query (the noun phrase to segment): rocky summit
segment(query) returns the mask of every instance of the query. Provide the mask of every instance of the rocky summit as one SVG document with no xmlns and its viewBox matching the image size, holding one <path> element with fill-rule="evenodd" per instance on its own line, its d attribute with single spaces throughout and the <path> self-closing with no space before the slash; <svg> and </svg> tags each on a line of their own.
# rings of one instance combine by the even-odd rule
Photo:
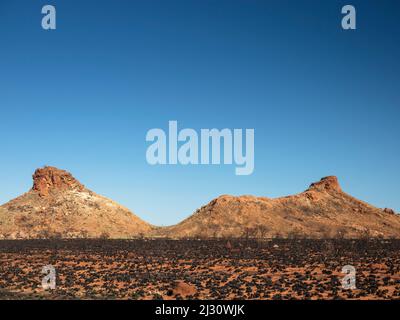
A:
<svg viewBox="0 0 400 320">
<path fill-rule="evenodd" d="M 13 239 L 28 238 L 124 238 L 136 237 L 153 229 L 151 225 L 141 220 L 127 209 L 111 200 L 97 194 L 87 189 L 68 172 L 54 167 L 45 167 L 36 170 L 33 176 L 33 186 L 31 190 L 19 197 L 8 202 L 0 207 L 0 237 Z"/>
<path fill-rule="evenodd" d="M 62 191 L 73 190 L 80 191 L 84 191 L 84 186 L 72 176 L 69 172 L 52 167 L 45 167 L 40 169 L 37 169 L 33 175 L 33 185 L 32 190 L 37 192 L 41 196 L 48 196 L 52 193 Z"/>
</svg>

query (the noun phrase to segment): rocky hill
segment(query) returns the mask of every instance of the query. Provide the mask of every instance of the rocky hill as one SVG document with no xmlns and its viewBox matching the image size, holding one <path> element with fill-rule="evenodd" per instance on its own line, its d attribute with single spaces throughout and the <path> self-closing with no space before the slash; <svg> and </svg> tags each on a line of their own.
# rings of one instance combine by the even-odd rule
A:
<svg viewBox="0 0 400 320">
<path fill-rule="evenodd" d="M 167 227 L 155 227 L 143 221 L 127 209 L 116 203 L 87 189 L 68 172 L 52 167 L 45 167 L 34 172 L 32 189 L 23 195 L 0 206 L 0 238 L 16 239 L 27 238 L 111 238 L 156 237 L 183 238 L 244 237 L 268 238 L 275 237 L 294 238 L 298 237 L 317 238 L 362 238 L 371 237 L 400 238 L 400 216 L 389 209 L 380 209 L 359 200 L 343 192 L 336 177 L 331 176 L 311 185 L 306 191 L 296 195 L 273 199 L 264 197 L 223 195 L 197 210 L 193 215 L 176 225 Z"/>
<path fill-rule="evenodd" d="M 355 198 L 343 192 L 336 177 L 331 176 L 322 179 L 320 182 L 314 183 L 305 191 L 296 195 L 273 199 L 264 197 L 223 195 L 197 210 L 193 215 L 176 225 L 156 230 L 153 235 L 162 237 L 166 236 L 174 238 L 197 237 L 287 237 L 327 238 L 348 237 L 356 238 L 365 237 L 400 237 L 400 217 L 391 210 L 387 209 L 379 209 Z"/>
<path fill-rule="evenodd" d="M 153 229 L 151 225 L 141 220 L 127 209 L 111 200 L 97 194 L 87 189 L 68 172 L 52 167 L 45 167 L 34 172 L 33 177 L 33 186 L 31 190 L 17 198 L 10 201 L 0 207 L 0 238 L 9 238 L 13 239 L 24 238 L 49 238 L 53 237 L 72 238 L 128 238 L 147 233 Z"/>
</svg>

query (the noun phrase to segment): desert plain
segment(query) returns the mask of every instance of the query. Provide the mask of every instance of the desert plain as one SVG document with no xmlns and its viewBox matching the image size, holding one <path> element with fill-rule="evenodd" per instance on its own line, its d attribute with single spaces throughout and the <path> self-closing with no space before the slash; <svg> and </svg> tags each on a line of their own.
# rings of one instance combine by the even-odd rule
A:
<svg viewBox="0 0 400 320">
<path fill-rule="evenodd" d="M 334 239 L 330 240 L 284 239 L 257 240 L 251 239 L 179 240 L 157 239 L 117 240 L 92 240 L 76 239 L 72 240 L 1 240 L 0 245 L 0 299 L 161 299 L 165 300 L 176 299 L 250 299 L 254 300 L 263 299 L 283 300 L 300 299 L 400 299 L 400 240 Z M 42 268 L 47 265 L 53 266 L 56 272 L 56 289 L 44 290 L 42 286 Z M 355 289 L 345 289 L 342 282 L 345 275 L 341 270 L 346 264 L 355 267 Z"/>
</svg>

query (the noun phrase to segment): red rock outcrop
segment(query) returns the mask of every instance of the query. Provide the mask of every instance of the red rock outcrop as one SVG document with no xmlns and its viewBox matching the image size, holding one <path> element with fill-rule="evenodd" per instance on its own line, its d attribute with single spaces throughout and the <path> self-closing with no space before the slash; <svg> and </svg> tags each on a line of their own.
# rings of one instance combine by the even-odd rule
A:
<svg viewBox="0 0 400 320">
<path fill-rule="evenodd" d="M 393 214 L 393 215 L 396 214 L 394 210 L 389 208 L 386 208 L 382 210 L 386 213 Z"/>
<path fill-rule="evenodd" d="M 308 190 L 331 191 L 342 192 L 342 190 L 338 181 L 338 177 L 334 176 L 323 177 L 319 182 L 312 183 L 309 188 Z"/>
<path fill-rule="evenodd" d="M 53 191 L 73 190 L 82 191 L 84 190 L 84 186 L 78 181 L 68 172 L 54 167 L 47 166 L 43 168 L 37 169 L 33 175 L 33 185 L 32 190 L 36 192 L 41 196 L 47 196 Z"/>
</svg>

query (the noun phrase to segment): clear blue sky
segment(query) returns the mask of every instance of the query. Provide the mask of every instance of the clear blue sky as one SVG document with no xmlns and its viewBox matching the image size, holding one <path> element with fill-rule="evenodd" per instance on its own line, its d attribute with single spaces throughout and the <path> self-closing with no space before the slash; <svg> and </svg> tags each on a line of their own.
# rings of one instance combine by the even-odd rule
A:
<svg viewBox="0 0 400 320">
<path fill-rule="evenodd" d="M 400 212 L 399 182 L 400 92 L 400 1 L 355 1 L 316 0 L 298 1 L 207 0 L 129 1 L 39 1 L 1 0 L 0 5 L 0 106 L 1 114 L 0 137 L 0 202 L 3 203 L 30 189 L 33 169 L 48 164 L 68 170 L 89 188 L 121 203 L 146 220 L 159 225 L 173 224 L 188 216 L 197 208 L 221 194 L 250 194 L 275 197 L 303 191 L 310 183 L 327 175 L 337 175 L 346 192 L 380 207 L 391 207 Z M 255 172 L 250 176 L 235 176 L 233 166 L 149 166 L 146 161 L 146 132 L 153 127 L 167 128 L 168 120 L 177 120 L 180 128 L 255 128 Z M 41 6 L 52 3 L 57 8 L 57 31 L 44 31 L 41 27 Z M 357 8 L 357 31 L 341 30 L 341 6 L 351 3 Z"/>
</svg>

